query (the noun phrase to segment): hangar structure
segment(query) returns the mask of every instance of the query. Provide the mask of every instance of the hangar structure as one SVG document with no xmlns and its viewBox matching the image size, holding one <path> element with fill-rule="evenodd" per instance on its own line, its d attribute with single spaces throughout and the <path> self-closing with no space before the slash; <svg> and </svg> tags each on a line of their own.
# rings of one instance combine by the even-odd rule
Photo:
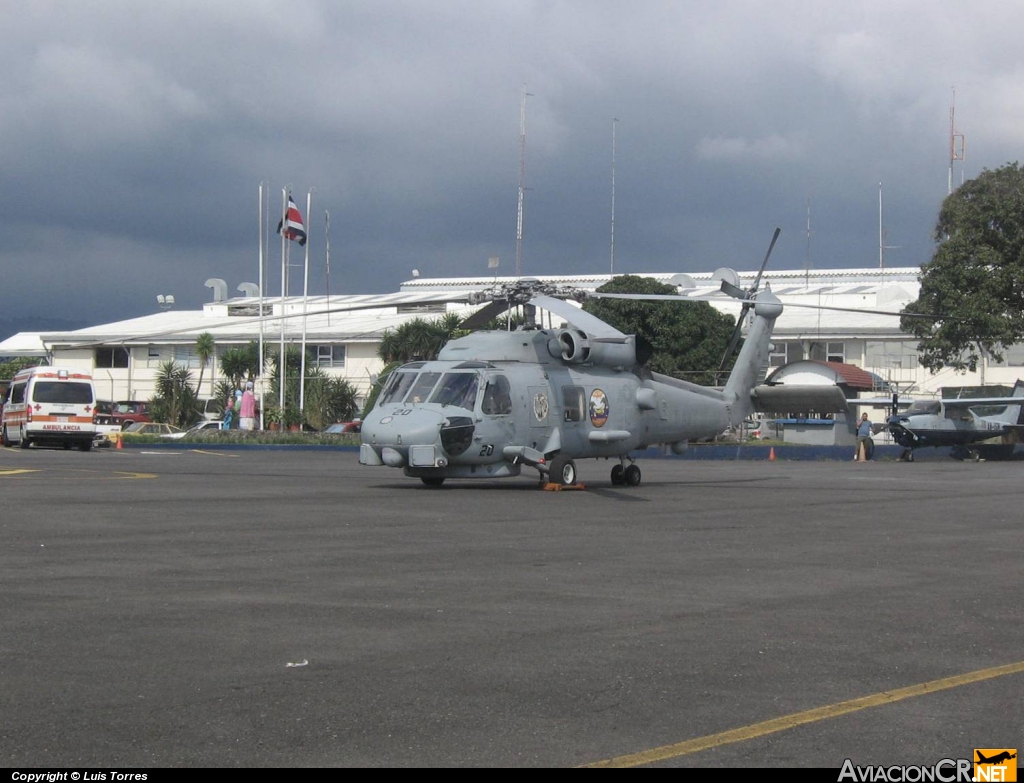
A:
<svg viewBox="0 0 1024 783">
<path fill-rule="evenodd" d="M 374 295 L 345 295 L 275 298 L 255 296 L 250 283 L 238 287 L 246 296 L 226 296 L 226 285 L 211 285 L 214 300 L 198 310 L 172 310 L 68 332 L 17 334 L 0 343 L 0 356 L 47 356 L 53 364 L 91 370 L 100 396 L 115 400 L 152 398 L 158 366 L 169 360 L 198 369 L 195 338 L 207 331 L 215 338 L 216 355 L 259 338 L 262 311 L 264 343 L 272 346 L 283 341 L 298 346 L 304 330 L 310 365 L 351 382 L 364 399 L 383 365 L 376 352 L 384 333 L 413 318 L 429 319 L 451 311 L 466 316 L 479 306 L 470 304 L 468 294 L 515 278 L 482 276 L 461 278 L 415 278 L 402 283 L 397 292 Z M 884 313 L 897 312 L 918 296 L 919 267 L 768 271 L 762 279 L 785 305 L 825 305 L 856 310 L 847 313 L 788 306 L 777 322 L 766 376 L 782 366 L 804 360 L 860 368 L 876 379 L 871 395 L 885 391 L 886 383 L 919 396 L 937 396 L 941 386 L 1013 383 L 1024 365 L 1024 346 L 1010 347 L 1003 363 L 985 362 L 978 373 L 964 375 L 948 370 L 933 374 L 919 366 L 916 340 L 899 331 L 899 318 Z M 635 273 L 677 286 L 682 295 L 713 298 L 715 308 L 738 317 L 740 302 L 719 293 L 720 281 L 733 271 L 724 269 L 702 273 Z M 542 282 L 593 290 L 610 280 L 608 274 L 539 277 Z M 204 374 L 200 397 L 210 396 L 222 375 L 216 358 Z M 756 271 L 738 272 L 739 286 L 751 287 Z M 447 304 L 433 301 L 439 293 L 451 296 Z M 364 308 L 348 312 L 338 311 L 349 306 Z"/>
</svg>

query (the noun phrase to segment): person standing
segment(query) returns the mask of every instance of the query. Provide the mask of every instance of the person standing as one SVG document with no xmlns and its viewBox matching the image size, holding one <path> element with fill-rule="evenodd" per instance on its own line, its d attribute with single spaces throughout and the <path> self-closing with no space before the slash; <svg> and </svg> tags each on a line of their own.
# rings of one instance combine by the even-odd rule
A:
<svg viewBox="0 0 1024 783">
<path fill-rule="evenodd" d="M 868 461 L 870 454 L 869 450 L 871 445 L 872 424 L 866 412 L 863 413 L 857 428 L 857 450 L 855 454 L 854 461 L 860 461 L 864 462 Z"/>
<path fill-rule="evenodd" d="M 222 430 L 230 430 L 232 425 L 235 407 L 235 399 L 233 394 L 229 394 L 225 404 L 223 419 L 221 427 Z"/>
<path fill-rule="evenodd" d="M 240 406 L 240 429 L 250 431 L 255 430 L 255 418 L 256 402 L 253 390 L 253 383 L 250 381 L 245 384 L 245 390 L 242 396 Z"/>
</svg>

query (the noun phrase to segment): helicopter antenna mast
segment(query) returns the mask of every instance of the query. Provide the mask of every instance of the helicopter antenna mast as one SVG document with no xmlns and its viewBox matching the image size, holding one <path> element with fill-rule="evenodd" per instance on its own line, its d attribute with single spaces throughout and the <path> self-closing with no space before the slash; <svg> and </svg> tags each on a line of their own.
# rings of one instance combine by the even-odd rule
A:
<svg viewBox="0 0 1024 783">
<path fill-rule="evenodd" d="M 612 147 L 611 170 L 611 229 L 610 252 L 610 274 L 614 276 L 615 225 L 615 201 L 616 145 L 616 125 L 619 119 L 612 117 Z"/>
<path fill-rule="evenodd" d="M 521 267 L 522 251 L 523 219 L 523 206 L 525 186 L 526 123 L 526 98 L 531 95 L 526 91 L 526 87 L 524 83 L 521 95 L 520 128 L 519 173 L 516 254 L 516 276 L 521 277 L 522 271 Z"/>
<path fill-rule="evenodd" d="M 953 189 L 953 174 L 954 162 L 960 160 L 962 163 L 965 159 L 965 139 L 964 135 L 956 132 L 955 127 L 955 88 L 952 89 L 952 101 L 950 111 L 950 126 L 949 147 L 950 153 L 948 179 L 948 194 L 951 194 Z M 963 184 L 963 166 L 961 166 L 961 184 Z"/>
</svg>

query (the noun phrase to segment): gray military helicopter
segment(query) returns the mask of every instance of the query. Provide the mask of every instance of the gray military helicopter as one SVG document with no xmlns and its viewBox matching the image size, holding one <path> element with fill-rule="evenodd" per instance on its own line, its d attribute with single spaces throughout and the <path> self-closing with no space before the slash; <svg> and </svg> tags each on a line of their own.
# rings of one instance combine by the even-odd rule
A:
<svg viewBox="0 0 1024 783">
<path fill-rule="evenodd" d="M 644 365 L 644 347 L 610 325 L 564 300 L 592 297 L 694 301 L 687 297 L 605 294 L 541 286 L 537 281 L 525 280 L 475 296 L 473 303 L 490 302 L 462 325 L 470 329 L 482 325 L 513 306 L 525 305 L 528 326 L 515 331 L 479 331 L 447 343 L 436 360 L 409 363 L 390 373 L 373 409 L 363 419 L 359 462 L 365 465 L 398 468 L 434 488 L 451 478 L 494 478 L 520 475 L 523 465 L 537 470 L 542 480 L 560 487 L 578 485 L 578 459 L 615 459 L 610 475 L 613 485 L 639 486 L 642 473 L 632 454 L 651 445 L 665 444 L 678 454 L 686 449 L 691 439 L 712 437 L 743 421 L 753 410 L 751 393 L 767 360 L 772 329 L 784 308 L 770 290 L 742 289 L 724 282 L 722 291 L 743 301 L 743 310 L 754 312 L 748 336 L 722 389 L 701 386 L 649 371 Z M 538 308 L 566 320 L 561 328 L 537 328 L 529 321 Z"/>
<path fill-rule="evenodd" d="M 887 427 L 895 442 L 904 448 L 902 459 L 912 462 L 914 450 L 924 447 L 952 447 L 952 455 L 958 459 L 1005 458 L 1011 455 L 1014 449 L 1014 443 L 980 443 L 998 438 L 1015 440 L 1024 429 L 1019 423 L 1024 402 L 1024 383 L 1018 380 L 1009 397 L 943 399 L 932 401 L 915 401 L 905 412 L 894 412 L 887 422 Z M 979 408 L 1002 408 L 992 413 L 980 413 Z"/>
</svg>

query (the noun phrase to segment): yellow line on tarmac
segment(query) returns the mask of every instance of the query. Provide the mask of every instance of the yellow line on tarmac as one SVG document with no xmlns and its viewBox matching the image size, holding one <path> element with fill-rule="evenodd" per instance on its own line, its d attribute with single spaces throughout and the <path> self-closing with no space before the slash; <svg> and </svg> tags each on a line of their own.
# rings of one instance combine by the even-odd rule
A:
<svg viewBox="0 0 1024 783">
<path fill-rule="evenodd" d="M 10 469 L 8 470 L 0 470 L 0 476 L 12 476 L 14 475 L 40 472 L 36 469 Z"/>
<path fill-rule="evenodd" d="M 583 765 L 588 768 L 618 768 L 633 767 L 688 755 L 704 750 L 759 737 L 810 723 L 837 717 L 861 710 L 893 703 L 906 699 L 1012 674 L 1024 672 L 1024 661 L 1003 666 L 980 670 L 842 702 L 793 714 L 720 733 Z"/>
<path fill-rule="evenodd" d="M 238 456 L 237 454 L 229 454 L 217 451 L 211 451 L 199 449 L 190 449 L 191 452 L 201 454 L 221 457 L 225 457 L 234 458 Z"/>
<path fill-rule="evenodd" d="M 157 478 L 157 474 L 150 473 L 132 472 L 115 471 L 115 475 L 111 478 L 118 479 L 153 479 Z"/>
</svg>

